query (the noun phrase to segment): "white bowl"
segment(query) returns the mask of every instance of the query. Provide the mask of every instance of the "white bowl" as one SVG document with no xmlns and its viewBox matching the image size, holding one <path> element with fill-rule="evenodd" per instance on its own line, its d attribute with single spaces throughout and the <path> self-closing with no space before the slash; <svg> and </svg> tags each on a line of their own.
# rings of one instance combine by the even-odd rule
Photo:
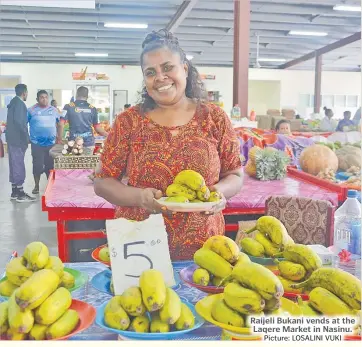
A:
<svg viewBox="0 0 362 347">
<path fill-rule="evenodd" d="M 216 205 L 220 202 L 219 201 L 213 202 L 191 203 L 192 202 L 186 203 L 171 202 L 165 201 L 168 197 L 163 197 L 159 199 L 154 199 L 161 205 L 167 207 L 167 209 L 173 212 L 190 212 L 188 213 L 197 212 L 205 212 L 210 210 Z"/>
</svg>

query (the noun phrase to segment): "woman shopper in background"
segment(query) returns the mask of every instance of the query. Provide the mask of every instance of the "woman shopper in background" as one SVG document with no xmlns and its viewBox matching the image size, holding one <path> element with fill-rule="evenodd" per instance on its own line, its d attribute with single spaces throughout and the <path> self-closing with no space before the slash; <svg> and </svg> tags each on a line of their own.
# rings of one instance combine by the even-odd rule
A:
<svg viewBox="0 0 362 347">
<path fill-rule="evenodd" d="M 333 111 L 332 110 L 327 108 L 328 107 L 324 107 L 325 115 L 320 124 L 320 128 L 322 131 L 329 132 L 334 132 L 336 128 L 336 122 L 332 119 L 334 115 Z"/>
<path fill-rule="evenodd" d="M 175 260 L 192 259 L 194 253 L 210 236 L 225 233 L 224 220 L 221 211 L 225 208 L 226 200 L 238 193 L 242 186 L 242 177 L 239 142 L 229 119 L 223 110 L 215 105 L 204 102 L 205 90 L 197 70 L 187 58 L 185 52 L 180 48 L 177 38 L 165 30 L 149 33 L 142 45 L 141 64 L 145 86 L 142 92 L 142 99 L 139 105 L 130 108 L 117 117 L 106 141 L 101 160 L 101 167 L 95 178 L 95 193 L 117 206 L 116 216 L 138 221 L 147 219 L 150 214 L 163 213 L 168 236 L 171 258 Z M 202 174 L 211 190 L 221 193 L 222 201 L 209 213 L 178 213 L 171 215 L 154 200 L 163 196 L 168 185 L 172 183 L 175 176 L 184 169 L 192 169 Z M 129 178 L 128 187 L 120 182 L 126 173 Z"/>
</svg>

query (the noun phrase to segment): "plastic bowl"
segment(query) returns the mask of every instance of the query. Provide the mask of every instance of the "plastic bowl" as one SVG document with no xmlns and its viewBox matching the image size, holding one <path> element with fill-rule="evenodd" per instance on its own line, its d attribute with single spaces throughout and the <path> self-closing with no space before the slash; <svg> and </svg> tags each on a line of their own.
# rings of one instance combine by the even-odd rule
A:
<svg viewBox="0 0 362 347">
<path fill-rule="evenodd" d="M 89 328 L 93 323 L 96 317 L 96 311 L 94 307 L 89 304 L 85 302 L 73 299 L 71 304 L 70 309 L 76 310 L 78 313 L 80 320 L 76 328 L 69 334 L 63 337 L 55 339 L 50 340 L 52 341 L 59 340 L 66 340 L 73 336 L 74 336 Z M 6 340 L 7 340 L 6 336 L 2 336 L 1 339 Z"/>
<path fill-rule="evenodd" d="M 193 264 L 189 266 L 184 268 L 180 271 L 180 278 L 186 283 L 190 286 L 198 289 L 203 292 L 211 294 L 216 294 L 225 292 L 224 291 L 224 287 L 219 287 L 211 285 L 205 286 L 193 283 L 193 272 L 200 267 L 196 264 Z"/>
<path fill-rule="evenodd" d="M 278 267 L 276 263 L 275 264 L 275 259 L 277 259 L 280 261 L 285 260 L 284 258 L 280 258 L 262 257 L 257 257 L 249 255 L 248 255 L 251 261 L 255 263 L 257 263 L 264 266 L 273 271 L 278 269 Z"/>
<path fill-rule="evenodd" d="M 195 324 L 193 328 L 185 330 L 179 331 L 171 331 L 167 333 L 140 333 L 129 331 L 124 331 L 111 328 L 107 326 L 104 321 L 104 311 L 107 304 L 106 302 L 97 308 L 96 323 L 99 326 L 104 329 L 122 336 L 128 339 L 135 340 L 171 340 L 181 336 L 199 328 L 204 324 L 204 319 L 200 317 L 200 315 L 196 312 L 195 307 L 191 304 L 182 300 L 180 300 L 184 303 L 190 308 L 193 313 L 195 317 Z"/>
</svg>

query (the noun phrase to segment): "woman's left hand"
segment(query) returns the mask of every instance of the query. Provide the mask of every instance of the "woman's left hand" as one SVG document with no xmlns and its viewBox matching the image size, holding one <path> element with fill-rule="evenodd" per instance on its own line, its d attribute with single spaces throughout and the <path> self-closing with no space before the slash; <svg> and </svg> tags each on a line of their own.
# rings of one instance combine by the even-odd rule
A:
<svg viewBox="0 0 362 347">
<path fill-rule="evenodd" d="M 224 210 L 226 206 L 227 201 L 224 195 L 214 187 L 210 187 L 210 191 L 213 192 L 217 192 L 220 196 L 220 201 L 210 210 L 205 212 L 206 215 L 211 215 L 216 214 Z"/>
</svg>

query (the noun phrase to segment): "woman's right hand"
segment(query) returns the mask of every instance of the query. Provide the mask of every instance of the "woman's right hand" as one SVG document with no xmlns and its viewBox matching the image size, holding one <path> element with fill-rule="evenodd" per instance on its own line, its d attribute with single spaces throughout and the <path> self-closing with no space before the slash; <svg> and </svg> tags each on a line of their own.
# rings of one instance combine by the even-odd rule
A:
<svg viewBox="0 0 362 347">
<path fill-rule="evenodd" d="M 162 191 L 152 188 L 146 188 L 142 190 L 141 195 L 140 207 L 146 210 L 152 214 L 167 213 L 168 211 L 166 207 L 160 205 L 155 199 L 160 199 L 162 196 Z"/>
</svg>

